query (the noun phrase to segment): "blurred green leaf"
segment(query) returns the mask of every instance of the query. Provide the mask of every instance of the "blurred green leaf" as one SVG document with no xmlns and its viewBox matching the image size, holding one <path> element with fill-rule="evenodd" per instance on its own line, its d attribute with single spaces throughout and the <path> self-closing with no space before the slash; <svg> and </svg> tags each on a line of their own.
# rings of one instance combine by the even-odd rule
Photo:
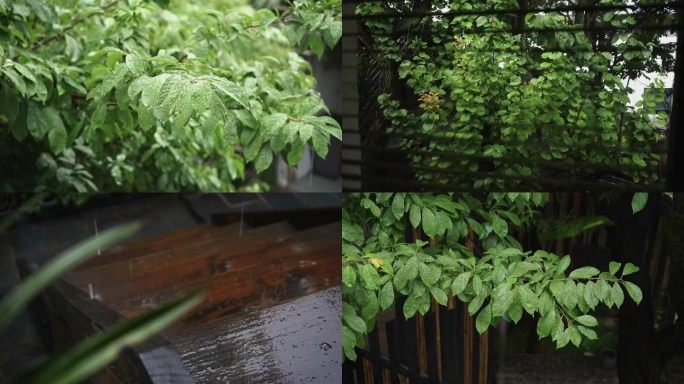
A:
<svg viewBox="0 0 684 384">
<path fill-rule="evenodd" d="M 72 269 L 89 258 L 96 254 L 97 250 L 107 247 L 133 234 L 142 226 L 138 222 L 119 226 L 102 232 L 98 237 L 85 240 L 57 256 L 26 279 L 0 303 L 0 331 L 2 331 L 23 308 L 46 287 L 58 279 L 60 275 Z"/>
<path fill-rule="evenodd" d="M 27 376 L 22 378 L 21 382 L 27 384 L 65 384 L 78 383 L 92 375 L 118 358 L 122 350 L 136 346 L 177 320 L 202 301 L 205 291 L 199 291 L 179 300 L 164 305 L 132 320 L 123 322 L 104 332 L 80 344 L 58 357 L 43 364 Z"/>
</svg>

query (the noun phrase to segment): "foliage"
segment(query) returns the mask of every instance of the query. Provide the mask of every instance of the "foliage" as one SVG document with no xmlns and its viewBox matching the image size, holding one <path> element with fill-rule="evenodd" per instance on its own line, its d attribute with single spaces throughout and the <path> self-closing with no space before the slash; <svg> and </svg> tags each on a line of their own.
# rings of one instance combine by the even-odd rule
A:
<svg viewBox="0 0 684 384">
<path fill-rule="evenodd" d="M 191 2 L 187 1 L 153 2 L 139 0 L 53 1 L 4 0 L 0 2 L 0 123 L 7 128 L 0 131 L 0 141 L 8 150 L 3 157 L 3 170 L 10 173 L 0 188 L 6 191 L 47 190 L 61 192 L 181 190 L 235 191 L 245 177 L 245 167 L 252 162 L 258 173 L 268 168 L 276 155 L 282 154 L 291 166 L 297 165 L 308 143 L 321 156 L 326 157 L 331 137 L 342 137 L 338 123 L 329 116 L 317 116 L 322 112 L 329 112 L 318 94 L 309 64 L 295 50 L 309 48 L 320 58 L 326 44 L 333 48 L 341 37 L 340 0 L 294 0 L 284 13 L 269 9 L 252 9 L 244 0 Z"/>
<path fill-rule="evenodd" d="M 418 108 L 398 101 L 396 95 L 384 94 L 378 99 L 391 131 L 403 139 L 402 148 L 419 152 L 408 155 L 412 165 L 422 167 L 415 175 L 421 180 L 471 187 L 472 177 L 447 172 L 455 167 L 472 172 L 486 171 L 502 177 L 480 178 L 473 183 L 476 188 L 520 187 L 520 178 L 533 177 L 537 180 L 554 175 L 565 177 L 591 177 L 598 166 L 620 166 L 633 181 L 651 184 L 657 181 L 658 156 L 650 150 L 660 140 L 656 125 L 664 125 L 665 112 L 656 113 L 654 108 L 662 99 L 662 93 L 646 93 L 635 107 L 628 106 L 631 89 L 622 82 L 646 69 L 641 62 L 651 62 L 654 50 L 664 54 L 650 39 L 656 38 L 633 27 L 637 23 L 636 14 L 620 11 L 597 11 L 591 15 L 554 12 L 528 13 L 523 20 L 507 14 L 482 14 L 418 18 L 413 29 L 417 37 L 409 42 L 393 35 L 398 19 L 373 17 L 365 20 L 383 56 L 394 60 L 398 66 L 398 78 L 404 80 L 420 104 Z M 453 1 L 432 1 L 432 11 L 438 11 L 446 7 L 455 12 L 485 12 L 489 10 L 520 9 L 519 0 Z M 390 10 L 376 3 L 364 3 L 357 8 L 357 14 L 376 15 Z M 397 2 L 391 11 L 407 14 L 411 11 L 411 2 Z M 606 40 L 584 26 L 594 28 L 615 27 Z M 662 89 L 665 83 L 657 76 L 648 87 Z M 626 1 L 601 1 L 601 4 L 624 5 Z M 556 161 L 557 166 L 539 166 L 545 161 Z M 558 6 L 559 2 L 552 1 L 542 4 L 547 7 Z M 675 22 L 671 16 L 663 19 L 665 25 Z M 549 29 L 563 29 L 557 32 L 542 32 Z M 441 154 L 420 154 L 422 150 Z M 541 2 L 529 1 L 531 8 Z"/>
<path fill-rule="evenodd" d="M 639 192 L 634 194 L 632 200 L 631 205 L 634 214 L 640 211 L 645 207 L 648 200 L 648 192 Z M 673 198 L 673 192 L 664 192 L 663 194 L 671 199 Z"/>
<path fill-rule="evenodd" d="M 592 329 L 598 322 L 590 313 L 599 303 L 619 307 L 624 301 L 624 288 L 637 305 L 643 297 L 640 288 L 623 278 L 639 270 L 636 265 L 611 262 L 608 273 L 592 267 L 584 267 L 569 271 L 570 256 L 560 257 L 541 250 L 532 253 L 523 251 L 521 245 L 509 234 L 509 230 L 522 224 L 519 215 L 527 210 L 543 206 L 549 194 L 535 193 L 493 193 L 481 200 L 469 194 L 436 195 L 403 193 L 365 193 L 350 195 L 343 205 L 342 251 L 343 305 L 343 347 L 346 358 L 356 360 L 355 346 L 364 347 L 363 335 L 374 328 L 376 313 L 392 306 L 398 295 L 408 296 L 403 306 L 403 313 L 406 318 L 429 310 L 432 297 L 441 305 L 446 305 L 450 293 L 468 304 L 469 315 L 476 316 L 476 329 L 481 333 L 503 320 L 518 322 L 525 311 L 533 316 L 540 314 L 537 330 L 540 339 L 549 335 L 559 348 L 571 342 L 578 346 L 583 338 L 596 339 L 596 333 Z M 437 243 L 431 246 L 419 240 L 409 245 L 405 240 L 407 225 L 420 229 Z M 484 253 L 477 255 L 463 244 L 468 239 L 481 243 Z"/>
<path fill-rule="evenodd" d="M 124 322 L 78 345 L 61 355 L 42 362 L 38 367 L 14 380 L 18 383 L 53 383 L 67 384 L 81 382 L 118 358 L 122 349 L 138 345 L 184 315 L 202 300 L 204 293 L 198 292 L 182 299 L 168 303 L 135 319 Z M 110 246 L 138 230 L 140 224 L 127 224 L 107 230 L 96 238 L 87 239 L 57 256 L 45 266 L 30 276 L 0 303 L 0 334 L 17 315 L 45 288 L 54 282 L 62 274 L 72 269 L 95 254 L 96 250 Z"/>
</svg>

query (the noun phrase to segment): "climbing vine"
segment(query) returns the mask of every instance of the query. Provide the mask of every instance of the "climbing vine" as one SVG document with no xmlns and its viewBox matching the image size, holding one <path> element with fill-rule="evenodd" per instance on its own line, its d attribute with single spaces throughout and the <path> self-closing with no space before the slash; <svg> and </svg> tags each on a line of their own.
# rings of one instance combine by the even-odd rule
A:
<svg viewBox="0 0 684 384">
<path fill-rule="evenodd" d="M 392 94 L 383 94 L 378 99 L 391 132 L 402 139 L 401 148 L 412 151 L 408 157 L 419 180 L 471 187 L 500 189 L 520 186 L 520 179 L 553 176 L 587 178 L 597 173 L 594 167 L 621 167 L 621 172 L 636 182 L 651 184 L 658 180 L 659 156 L 651 151 L 660 138 L 657 127 L 666 125 L 666 113 L 653 110 L 663 98 L 663 92 L 646 93 L 635 107 L 629 106 L 629 96 L 633 91 L 622 79 L 633 78 L 634 67 L 649 60 L 658 46 L 640 33 L 635 15 L 628 10 L 598 11 L 600 17 L 578 16 L 556 12 L 528 13 L 521 20 L 514 14 L 469 15 L 461 13 L 457 16 L 408 17 L 412 11 L 411 2 L 400 2 L 387 8 L 375 3 L 359 5 L 356 14 L 372 16 L 390 12 L 408 15 L 403 17 L 365 19 L 381 55 L 398 63 L 398 75 L 415 95 L 415 107 Z M 520 10 L 519 0 L 452 1 L 432 1 L 431 11 L 484 12 L 491 10 Z M 583 29 L 614 27 L 611 43 L 590 41 L 591 33 Z M 402 23 L 414 23 L 406 29 L 416 38 L 395 35 Z M 661 73 L 648 87 L 662 90 L 664 85 Z M 552 5 L 556 3 L 525 1 L 532 8 Z M 626 1 L 602 0 L 601 5 L 626 5 Z M 492 177 L 472 176 L 477 171 L 492 172 Z M 455 169 L 472 173 L 466 174 L 448 172 Z M 546 160 L 561 164 L 551 168 Z M 560 30 L 556 32 L 542 32 L 550 29 Z"/>
<path fill-rule="evenodd" d="M 468 313 L 476 318 L 476 328 L 480 334 L 501 320 L 518 322 L 526 311 L 531 316 L 540 315 L 537 327 L 538 338 L 550 336 L 559 349 L 571 342 L 578 347 L 583 337 L 595 340 L 597 320 L 590 314 L 599 304 L 620 307 L 624 301 L 624 289 L 637 304 L 642 300 L 642 293 L 639 287 L 623 278 L 639 270 L 636 265 L 611 262 L 608 271 L 602 272 L 593 267 L 584 267 L 569 271 L 570 256 L 561 257 L 541 250 L 534 252 L 525 251 L 509 231 L 528 222 L 546 202 L 548 193 L 493 193 L 482 199 L 468 194 L 437 195 L 402 193 L 357 193 L 349 196 L 344 202 L 342 237 L 343 320 L 342 335 L 344 356 L 356 360 L 355 347 L 364 348 L 363 336 L 374 328 L 376 314 L 391 307 L 399 296 L 407 296 L 403 309 L 404 318 L 428 312 L 432 298 L 444 306 L 451 294 L 468 305 Z M 406 228 L 419 228 L 437 243 L 431 246 L 425 241 L 405 242 Z M 465 246 L 466 239 L 481 244 L 482 254 Z"/>
<path fill-rule="evenodd" d="M 233 191 L 245 180 L 245 167 L 252 162 L 257 173 L 266 170 L 280 153 L 292 167 L 299 163 L 307 144 L 320 156 L 326 158 L 331 137 L 341 138 L 341 130 L 314 89 L 315 81 L 309 64 L 297 53 L 308 49 L 321 59 L 326 45 L 334 48 L 341 36 L 341 2 L 337 0 L 306 0 L 284 1 L 288 5 L 280 9 L 253 9 L 245 0 L 171 1 L 116 0 L 77 1 L 1 0 L 0 7 L 0 141 L 3 146 L 3 176 L 0 189 L 7 191 L 44 190 L 63 192 L 179 190 Z"/>
</svg>

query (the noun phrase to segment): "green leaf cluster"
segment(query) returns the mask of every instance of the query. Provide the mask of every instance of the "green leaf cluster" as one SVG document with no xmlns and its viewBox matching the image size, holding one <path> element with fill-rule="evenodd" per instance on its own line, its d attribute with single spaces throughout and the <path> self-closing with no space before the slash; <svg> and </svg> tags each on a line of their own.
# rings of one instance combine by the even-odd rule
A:
<svg viewBox="0 0 684 384">
<path fill-rule="evenodd" d="M 282 13 L 269 9 L 254 10 L 243 0 L 232 2 L 227 9 L 223 1 L 213 0 L 197 3 L 176 0 L 163 9 L 153 2 L 136 0 L 72 3 L 16 0 L 0 8 L 6 38 L 0 41 L 0 124 L 9 127 L 0 134 L 0 141 L 10 149 L 2 157 L 21 165 L 15 176 L 2 181 L 2 190 L 44 189 L 59 192 L 180 190 L 233 191 L 244 187 L 245 169 L 252 164 L 258 173 L 267 170 L 279 154 L 291 166 L 297 166 L 307 145 L 325 159 L 332 138 L 341 138 L 341 130 L 316 91 L 310 65 L 296 50 L 312 49 L 320 58 L 324 41 L 332 49 L 339 41 L 341 34 L 341 4 L 339 0 L 316 2 L 309 0 L 295 1 Z M 290 40 L 289 31 L 300 37 Z"/>
<path fill-rule="evenodd" d="M 602 272 L 592 266 L 569 270 L 570 256 L 561 257 L 544 251 L 525 252 L 517 241 L 508 234 L 510 228 L 522 225 L 520 218 L 527 209 L 543 206 L 547 198 L 545 194 L 493 193 L 481 200 L 468 194 L 356 193 L 347 197 L 343 206 L 342 278 L 343 282 L 343 347 L 346 358 L 356 359 L 355 347 L 364 348 L 363 335 L 374 328 L 376 314 L 392 306 L 399 295 L 406 297 L 402 310 L 406 318 L 427 313 L 433 299 L 445 306 L 451 295 L 468 305 L 468 312 L 475 317 L 476 328 L 481 334 L 501 320 L 518 322 L 526 311 L 530 316 L 539 316 L 537 331 L 539 338 L 550 336 L 559 349 L 571 342 L 578 347 L 583 338 L 595 339 L 597 320 L 591 313 L 600 304 L 618 308 L 624 303 L 625 291 L 638 304 L 643 299 L 639 287 L 623 278 L 640 270 L 636 265 L 611 262 L 607 272 Z M 407 244 L 404 238 L 407 224 L 420 229 L 435 241 L 434 246 L 420 240 Z M 485 251 L 480 257 L 462 244 L 470 236 L 480 240 Z"/>
<path fill-rule="evenodd" d="M 622 173 L 638 183 L 652 184 L 659 180 L 656 169 L 660 158 L 651 150 L 660 139 L 658 127 L 665 124 L 662 116 L 654 123 L 655 107 L 662 99 L 662 92 L 645 93 L 635 107 L 630 106 L 630 93 L 634 91 L 623 83 L 623 78 L 632 77 L 633 68 L 650 60 L 651 53 L 658 50 L 655 44 L 646 42 L 649 37 L 623 28 L 635 22 L 631 15 L 607 13 L 602 24 L 623 27 L 608 46 L 593 44 L 585 35 L 581 18 L 571 14 L 527 14 L 524 27 L 529 33 L 516 33 L 517 19 L 508 15 L 459 15 L 447 20 L 425 18 L 417 27 L 423 32 L 408 44 L 408 49 L 399 49 L 397 39 L 389 37 L 395 22 L 389 19 L 370 18 L 364 21 L 382 56 L 397 62 L 399 79 L 404 79 L 419 103 L 427 93 L 439 95 L 440 105 L 435 109 L 419 109 L 400 104 L 397 99 L 403 95 L 383 94 L 378 100 L 391 132 L 404 139 L 402 146 L 406 150 L 439 151 L 458 156 L 407 156 L 413 166 L 422 168 L 414 173 L 420 181 L 486 189 L 543 189 L 544 185 L 513 178 L 545 178 L 582 179 L 593 177 L 591 167 L 609 165 L 623 168 Z M 453 11 L 487 12 L 492 9 L 518 9 L 519 3 L 499 0 L 478 1 L 466 0 L 447 2 Z M 490 176 L 475 179 L 471 176 L 439 171 L 456 168 L 473 172 L 481 171 L 484 164 L 491 164 Z M 385 11 L 378 5 L 363 4 L 358 7 L 357 14 L 372 15 Z M 662 79 L 656 77 L 649 86 L 661 91 L 664 85 Z M 553 34 L 533 32 L 538 29 L 563 29 Z M 542 167 L 549 161 L 554 161 L 563 167 Z M 438 12 L 444 5 L 433 4 L 432 11 Z M 520 163 L 503 160 L 507 158 L 528 160 Z"/>
</svg>

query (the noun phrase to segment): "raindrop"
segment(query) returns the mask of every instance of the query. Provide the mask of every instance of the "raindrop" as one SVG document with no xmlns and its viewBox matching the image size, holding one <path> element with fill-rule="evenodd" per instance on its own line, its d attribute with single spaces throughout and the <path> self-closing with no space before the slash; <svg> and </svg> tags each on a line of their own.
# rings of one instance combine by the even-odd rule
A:
<svg viewBox="0 0 684 384">
<path fill-rule="evenodd" d="M 94 297 L 92 285 L 91 283 L 88 283 L 90 297 L 91 301 Z"/>
<path fill-rule="evenodd" d="M 242 203 L 241 216 L 239 232 L 239 236 L 241 239 L 242 233 L 243 221 L 244 213 L 244 202 Z"/>
<path fill-rule="evenodd" d="M 95 229 L 96 235 L 96 240 L 100 239 L 99 238 L 99 235 L 97 225 L 97 220 L 95 217 L 94 222 Z M 101 250 L 99 244 L 98 245 L 98 255 L 101 255 Z M 92 294 L 91 295 L 92 297 Z"/>
</svg>

